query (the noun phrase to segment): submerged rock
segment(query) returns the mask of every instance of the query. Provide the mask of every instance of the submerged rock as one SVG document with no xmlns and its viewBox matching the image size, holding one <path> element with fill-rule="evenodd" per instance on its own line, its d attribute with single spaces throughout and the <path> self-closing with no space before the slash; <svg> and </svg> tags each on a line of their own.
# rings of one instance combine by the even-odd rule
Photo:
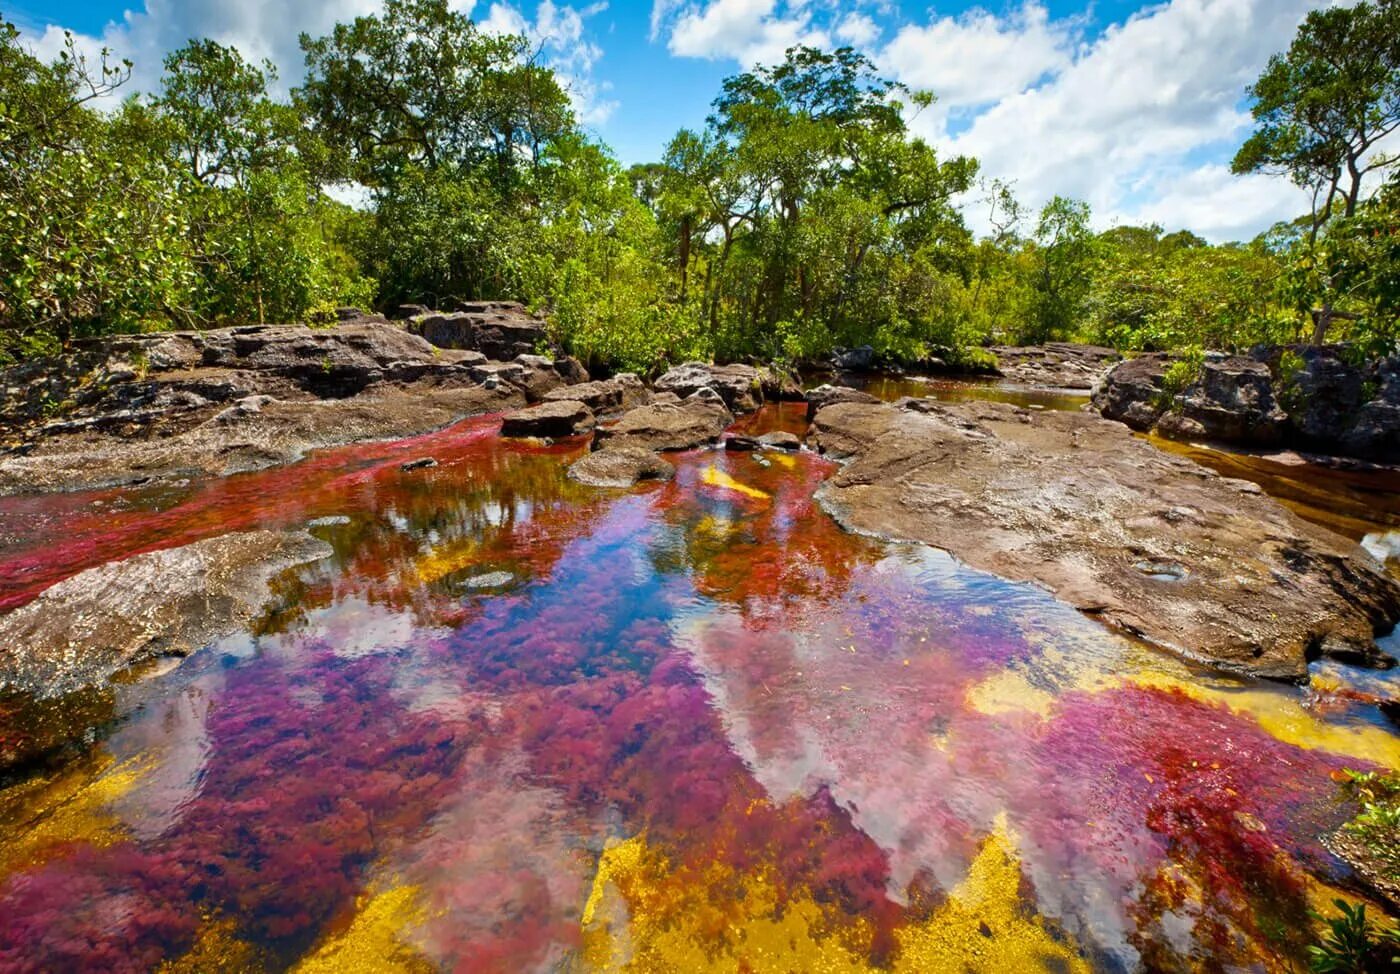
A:
<svg viewBox="0 0 1400 974">
<path fill-rule="evenodd" d="M 583 402 L 569 400 L 543 402 L 525 409 L 506 414 L 502 421 L 501 435 L 508 437 L 567 437 L 591 431 L 595 424 L 593 413 Z"/>
<path fill-rule="evenodd" d="M 828 405 L 816 414 L 814 438 L 822 450 L 852 461 L 817 493 L 822 505 L 849 529 L 936 545 L 976 568 L 1045 586 L 1066 602 L 1111 624 L 1192 657 L 1236 671 L 1287 681 L 1306 680 L 1308 661 L 1321 655 L 1376 665 L 1391 664 L 1374 642 L 1400 619 L 1400 585 L 1352 542 L 1299 518 L 1245 481 L 1231 480 L 1135 438 L 1122 426 L 1087 414 L 1031 411 L 996 403 L 939 404 L 923 400 L 917 410 L 856 403 Z"/>
<path fill-rule="evenodd" d="M 690 449 L 716 441 L 733 420 L 732 415 L 714 391 L 707 388 L 679 403 L 659 402 L 635 408 L 623 414 L 614 425 L 599 428 L 596 434 L 596 444 L 610 448 L 633 447 L 654 451 Z"/>
<path fill-rule="evenodd" d="M 675 468 L 658 454 L 649 450 L 635 447 L 607 447 L 583 457 L 571 464 L 567 474 L 571 479 L 589 486 L 625 488 L 630 487 L 643 480 L 671 480 L 675 474 Z"/>
<path fill-rule="evenodd" d="M 99 684 L 120 669 L 160 656 L 187 656 L 222 636 L 246 626 L 269 600 L 268 580 L 290 566 L 331 556 L 331 546 L 303 532 L 254 531 L 228 534 L 91 568 L 51 586 L 32 601 L 0 617 L 0 687 L 48 697 Z"/>
</svg>

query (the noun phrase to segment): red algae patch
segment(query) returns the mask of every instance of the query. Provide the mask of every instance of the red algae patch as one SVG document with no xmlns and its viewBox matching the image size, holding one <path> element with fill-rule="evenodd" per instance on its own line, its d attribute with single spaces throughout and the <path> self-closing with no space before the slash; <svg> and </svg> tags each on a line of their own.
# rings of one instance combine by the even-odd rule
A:
<svg viewBox="0 0 1400 974">
<path fill-rule="evenodd" d="M 0 563 L 4 596 L 12 606 L 93 565 L 239 530 L 309 528 L 334 554 L 279 577 L 266 614 L 163 676 L 117 689 L 107 730 L 84 758 L 1 789 L 0 968 L 17 971 L 274 970 L 1066 970 L 1299 968 L 1319 895 L 1348 877 L 1320 839 L 1355 813 L 1335 797 L 1334 772 L 1393 764 L 1395 732 L 1350 710 L 1322 711 L 1304 689 L 1206 679 L 1176 659 L 1110 633 L 1036 589 L 970 570 L 937 551 L 846 534 L 813 503 L 813 492 L 838 468 L 813 454 L 704 450 L 672 455 L 676 478 L 629 491 L 583 487 L 564 472 L 582 448 L 508 443 L 474 420 L 427 438 L 326 452 L 295 466 L 146 496 L 138 492 L 0 500 L 0 516 L 13 534 L 21 511 L 41 515 Z M 749 434 L 786 423 L 780 408 L 748 421 Z M 399 464 L 425 455 L 439 465 L 404 473 Z"/>
</svg>

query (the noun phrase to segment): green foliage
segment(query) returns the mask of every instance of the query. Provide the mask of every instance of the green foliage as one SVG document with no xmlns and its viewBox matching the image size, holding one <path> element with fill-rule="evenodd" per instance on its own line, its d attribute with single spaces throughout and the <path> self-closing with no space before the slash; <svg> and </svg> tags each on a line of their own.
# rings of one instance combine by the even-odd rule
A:
<svg viewBox="0 0 1400 974">
<path fill-rule="evenodd" d="M 1346 794 L 1360 806 L 1359 814 L 1344 826 L 1345 830 L 1361 841 L 1375 857 L 1378 864 L 1392 881 L 1400 882 L 1400 772 L 1356 772 L 1348 769 L 1343 787 Z"/>
<path fill-rule="evenodd" d="M 1159 404 L 1164 408 L 1174 407 L 1177 398 L 1200 379 L 1204 362 L 1204 354 L 1202 349 L 1197 347 L 1183 350 L 1178 358 L 1170 364 L 1164 372 Z"/>
<path fill-rule="evenodd" d="M 1400 966 L 1400 930 L 1392 927 L 1378 928 L 1368 921 L 1365 904 L 1352 905 L 1341 899 L 1335 899 L 1334 905 L 1340 913 L 1339 917 L 1328 919 L 1315 915 L 1315 919 L 1325 923 L 1327 930 L 1319 944 L 1309 946 L 1308 951 L 1311 970 L 1320 974 L 1370 974 Z"/>
</svg>

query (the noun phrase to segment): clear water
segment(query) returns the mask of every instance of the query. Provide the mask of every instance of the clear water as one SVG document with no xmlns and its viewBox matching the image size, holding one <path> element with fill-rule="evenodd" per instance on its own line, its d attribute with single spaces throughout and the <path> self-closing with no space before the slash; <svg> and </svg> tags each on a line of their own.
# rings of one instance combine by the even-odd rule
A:
<svg viewBox="0 0 1400 974">
<path fill-rule="evenodd" d="M 0 728 L 11 740 L 68 722 L 88 729 L 93 743 L 0 789 L 0 970 L 580 970 L 691 971 L 1283 969 L 1301 966 L 1310 909 L 1325 904 L 1348 877 L 1320 840 L 1350 815 L 1332 778 L 1342 767 L 1400 767 L 1400 739 L 1369 702 L 1397 688 L 1391 677 L 1330 667 L 1306 690 L 1217 677 L 1107 631 L 1036 589 L 970 570 L 932 549 L 845 535 L 811 500 L 833 465 L 810 454 L 697 452 L 675 455 L 676 480 L 625 491 L 588 490 L 565 479 L 566 464 L 586 447 L 502 442 L 489 416 L 413 441 L 332 450 L 293 467 L 173 488 L 0 500 L 0 599 L 14 607 L 65 576 L 131 554 L 255 527 L 310 527 L 336 554 L 278 578 L 270 609 L 253 625 L 181 663 L 76 701 L 11 701 Z M 747 420 L 746 431 L 802 425 L 787 407 Z M 404 474 L 399 463 L 429 453 L 440 465 Z"/>
</svg>

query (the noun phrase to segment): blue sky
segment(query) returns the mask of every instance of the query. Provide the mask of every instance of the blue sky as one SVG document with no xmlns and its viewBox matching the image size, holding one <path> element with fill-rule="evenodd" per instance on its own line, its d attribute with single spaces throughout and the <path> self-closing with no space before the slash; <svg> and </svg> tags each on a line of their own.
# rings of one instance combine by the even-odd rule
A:
<svg viewBox="0 0 1400 974">
<path fill-rule="evenodd" d="M 724 76 L 777 58 L 790 43 L 858 46 L 889 76 L 939 95 L 935 108 L 910 121 L 914 130 L 947 152 L 979 157 L 984 175 L 1013 180 L 1023 201 L 1036 207 L 1056 193 L 1089 200 L 1099 225 L 1154 221 L 1170 229 L 1185 226 L 1216 240 L 1245 238 L 1304 209 L 1307 202 L 1284 179 L 1229 175 L 1228 160 L 1250 126 L 1243 91 L 1272 53 L 1285 47 L 1303 16 L 1329 0 L 1012 0 L 905 2 L 888 0 L 452 0 L 488 28 L 527 33 L 568 82 L 581 119 L 627 163 L 655 159 L 677 127 L 701 125 Z M 378 8 L 377 0 L 0 0 L 0 12 L 19 23 L 39 54 L 55 51 L 65 27 L 91 48 L 106 45 L 137 62 L 136 86 L 153 86 L 162 55 L 191 36 L 210 36 L 279 65 L 284 83 L 295 84 L 301 72 L 296 36 Z M 979 225 L 980 205 L 975 193 L 964 204 L 970 223 Z"/>
</svg>

